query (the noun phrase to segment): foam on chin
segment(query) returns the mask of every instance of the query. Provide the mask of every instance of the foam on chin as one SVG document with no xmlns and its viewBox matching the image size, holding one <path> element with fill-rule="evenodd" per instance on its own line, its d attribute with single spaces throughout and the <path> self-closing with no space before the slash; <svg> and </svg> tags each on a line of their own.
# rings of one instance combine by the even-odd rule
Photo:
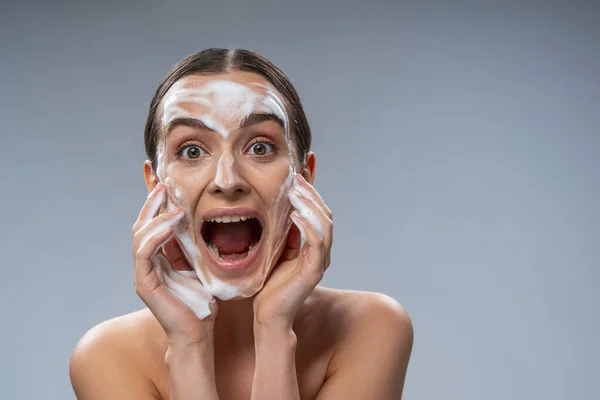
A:
<svg viewBox="0 0 600 400">
<path fill-rule="evenodd" d="M 254 112 L 273 113 L 284 121 L 284 131 L 288 145 L 289 167 L 288 174 L 270 208 L 274 213 L 263 228 L 264 241 L 261 246 L 264 254 L 259 260 L 267 264 L 269 268 L 263 268 L 262 274 L 254 279 L 232 285 L 214 276 L 203 261 L 197 242 L 203 240 L 200 233 L 194 231 L 194 215 L 190 206 L 183 197 L 181 189 L 171 177 L 166 176 L 164 140 L 159 141 L 157 148 L 157 178 L 167 186 L 166 212 L 178 207 L 185 211 L 185 215 L 181 222 L 175 226 L 174 236 L 180 245 L 183 254 L 194 271 L 178 271 L 172 268 L 164 256 L 157 254 L 153 260 L 153 265 L 158 271 L 159 277 L 169 291 L 193 310 L 199 319 L 206 318 L 210 313 L 209 305 L 216 298 L 227 300 L 240 297 L 251 297 L 261 290 L 285 241 L 292 222 L 289 217 L 292 207 L 287 198 L 295 172 L 293 154 L 293 147 L 289 129 L 288 117 L 282 102 L 273 91 L 260 84 L 255 84 L 251 87 L 228 81 L 212 81 L 199 88 L 179 88 L 165 96 L 163 115 L 163 126 L 167 126 L 171 119 L 179 117 L 198 118 L 221 135 L 226 141 L 229 137 L 229 132 L 209 114 L 194 115 L 182 108 L 179 104 L 192 102 L 203 106 L 210 110 L 236 110 L 244 117 Z M 218 161 L 215 182 L 219 186 L 231 184 L 234 178 L 232 167 L 235 161 L 229 154 L 223 154 Z M 253 87 L 259 88 L 263 93 L 256 92 Z"/>
</svg>

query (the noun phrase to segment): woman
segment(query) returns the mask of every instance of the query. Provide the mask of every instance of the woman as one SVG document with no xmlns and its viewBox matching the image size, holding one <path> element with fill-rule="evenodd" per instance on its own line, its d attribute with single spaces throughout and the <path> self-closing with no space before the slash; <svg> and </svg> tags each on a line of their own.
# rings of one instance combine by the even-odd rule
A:
<svg viewBox="0 0 600 400">
<path fill-rule="evenodd" d="M 247 50 L 207 49 L 188 57 L 166 74 L 152 101 L 144 135 L 148 159 L 144 164 L 144 178 L 150 194 L 133 228 L 134 280 L 136 291 L 148 308 L 101 323 L 87 332 L 74 349 L 69 367 L 72 384 L 79 400 L 104 399 L 400 399 L 413 341 L 412 324 L 405 310 L 395 301 L 381 294 L 328 289 L 317 285 L 329 265 L 332 240 L 332 213 L 312 185 L 315 174 L 315 156 L 309 149 L 312 135 L 297 93 L 286 76 L 271 61 Z"/>
</svg>

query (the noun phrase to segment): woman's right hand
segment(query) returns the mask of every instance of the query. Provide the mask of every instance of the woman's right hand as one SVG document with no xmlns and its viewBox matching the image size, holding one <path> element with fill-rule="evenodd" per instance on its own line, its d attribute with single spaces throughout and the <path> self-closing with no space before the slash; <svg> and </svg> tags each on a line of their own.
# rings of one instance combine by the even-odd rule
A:
<svg viewBox="0 0 600 400">
<path fill-rule="evenodd" d="M 212 344 L 212 337 L 217 303 L 211 299 L 202 286 L 200 281 L 187 279 L 184 284 L 192 285 L 191 289 L 199 296 L 206 296 L 205 302 L 209 303 L 211 312 L 209 316 L 200 320 L 194 311 L 171 293 L 161 281 L 158 270 L 177 280 L 185 279 L 174 270 L 192 270 L 182 253 L 178 243 L 173 237 L 174 233 L 174 226 L 184 217 L 184 212 L 179 208 L 157 215 L 160 209 L 165 203 L 167 195 L 165 185 L 159 182 L 149 195 L 133 227 L 134 284 L 137 294 L 148 307 L 162 326 L 169 340 L 169 346 L 200 346 L 206 343 Z M 165 252 L 161 250 L 165 245 Z"/>
</svg>

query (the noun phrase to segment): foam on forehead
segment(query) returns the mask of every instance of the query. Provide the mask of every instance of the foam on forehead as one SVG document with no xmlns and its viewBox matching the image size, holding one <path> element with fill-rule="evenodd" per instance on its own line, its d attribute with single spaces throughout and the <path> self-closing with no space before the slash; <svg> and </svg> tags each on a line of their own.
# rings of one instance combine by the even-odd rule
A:
<svg viewBox="0 0 600 400">
<path fill-rule="evenodd" d="M 222 135 L 224 139 L 228 139 L 229 133 L 224 126 L 223 121 L 235 121 L 239 122 L 245 117 L 253 113 L 274 114 L 284 122 L 286 137 L 289 137 L 289 130 L 287 114 L 282 102 L 273 89 L 259 83 L 253 82 L 245 84 L 227 80 L 211 80 L 198 87 L 173 86 L 167 93 L 163 101 L 162 127 L 166 127 L 171 121 L 178 117 L 195 118 L 201 120 L 204 124 Z M 181 106 L 186 103 L 195 105 L 195 111 Z"/>
<path fill-rule="evenodd" d="M 233 118 L 239 123 L 246 117 L 253 113 L 273 114 L 282 120 L 284 124 L 284 132 L 288 148 L 288 154 L 291 165 L 291 173 L 296 173 L 293 145 L 290 129 L 290 122 L 283 102 L 274 88 L 257 82 L 251 82 L 244 84 L 228 80 L 210 80 L 205 82 L 194 79 L 187 81 L 183 79 L 174 84 L 167 92 L 162 102 L 163 111 L 162 116 L 162 128 L 166 128 L 170 122 L 177 118 L 193 118 L 201 121 L 209 128 L 219 133 L 226 141 L 229 137 L 230 133 L 223 124 L 224 120 Z M 160 182 L 164 180 L 164 135 L 160 136 L 157 148 L 157 176 Z M 188 107 L 183 107 L 183 104 L 194 104 L 193 110 Z"/>
</svg>

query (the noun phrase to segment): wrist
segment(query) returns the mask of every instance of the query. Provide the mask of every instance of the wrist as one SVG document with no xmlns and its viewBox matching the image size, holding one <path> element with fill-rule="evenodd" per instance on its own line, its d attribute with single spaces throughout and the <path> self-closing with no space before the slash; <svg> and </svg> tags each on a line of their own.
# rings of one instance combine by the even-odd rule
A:
<svg viewBox="0 0 600 400">
<path fill-rule="evenodd" d="M 291 330 L 293 325 L 294 318 L 282 317 L 275 318 L 271 316 L 261 316 L 260 312 L 254 311 L 254 323 L 253 325 L 255 333 L 268 332 L 280 331 Z"/>
<path fill-rule="evenodd" d="M 296 369 L 296 353 L 297 339 L 296 335 L 290 326 L 274 325 L 261 325 L 255 328 L 255 369 L 252 390 L 252 398 L 269 399 L 299 399 L 299 393 Z"/>
<path fill-rule="evenodd" d="M 170 398 L 179 400 L 200 398 L 205 399 L 218 399 L 218 394 L 216 389 L 216 385 L 214 361 L 214 351 L 204 346 L 184 346 L 176 344 L 172 345 L 170 344 L 165 355 L 165 363 L 168 371 L 170 390 Z"/>
<path fill-rule="evenodd" d="M 212 365 L 214 361 L 214 346 L 206 341 L 196 343 L 174 342 L 169 342 L 167 350 L 165 354 L 165 363 L 169 369 L 176 365 L 194 363 L 201 365 Z"/>
<path fill-rule="evenodd" d="M 258 348 L 264 344 L 266 346 L 273 347 L 286 348 L 291 350 L 295 350 L 297 339 L 296 335 L 292 328 L 291 324 L 273 324 L 267 325 L 254 323 L 254 332 L 255 346 Z"/>
</svg>

